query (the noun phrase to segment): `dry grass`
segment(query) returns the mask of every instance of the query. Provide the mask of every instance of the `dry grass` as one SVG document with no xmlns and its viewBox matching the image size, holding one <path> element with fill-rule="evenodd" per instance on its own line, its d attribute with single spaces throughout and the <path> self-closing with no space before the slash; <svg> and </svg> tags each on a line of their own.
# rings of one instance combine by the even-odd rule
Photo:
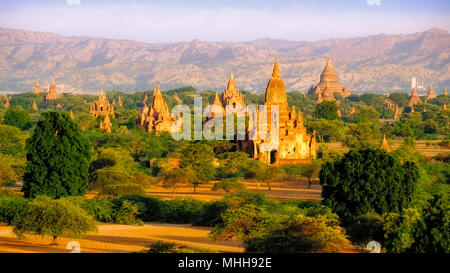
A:
<svg viewBox="0 0 450 273">
<path fill-rule="evenodd" d="M 308 189 L 306 180 L 300 181 L 283 181 L 270 183 L 271 189 L 269 192 L 267 184 L 260 183 L 260 189 L 258 190 L 256 181 L 243 181 L 249 191 L 254 192 L 267 194 L 269 198 L 277 200 L 302 199 L 312 201 L 321 201 L 321 187 L 317 181 Z M 155 196 L 162 199 L 185 198 L 192 198 L 205 201 L 220 200 L 226 192 L 222 191 L 212 191 L 211 188 L 215 182 L 211 180 L 211 182 L 199 185 L 195 194 L 193 192 L 193 186 L 187 185 L 182 185 L 176 189 L 175 194 L 172 194 L 171 189 L 164 188 L 160 183 L 153 186 L 152 188 L 146 189 L 146 195 Z"/>
<path fill-rule="evenodd" d="M 173 242 L 180 245 L 185 245 L 190 248 L 205 248 L 222 252 L 244 252 L 242 242 L 234 240 L 230 241 L 212 241 L 208 239 L 208 234 L 211 229 L 204 227 L 194 227 L 190 225 L 161 224 L 157 223 L 148 223 L 142 226 L 121 225 L 113 224 L 102 224 L 98 226 L 98 233 L 90 233 L 82 239 L 60 238 L 58 246 L 50 246 L 51 238 L 31 237 L 21 240 L 17 239 L 12 232 L 12 227 L 8 226 L 0 226 L 0 253 L 59 253 L 70 252 L 71 250 L 66 249 L 67 243 L 71 241 L 79 241 L 81 248 L 81 252 L 96 253 L 110 253 L 133 252 L 141 251 L 151 244 L 160 240 L 169 242 Z"/>
</svg>

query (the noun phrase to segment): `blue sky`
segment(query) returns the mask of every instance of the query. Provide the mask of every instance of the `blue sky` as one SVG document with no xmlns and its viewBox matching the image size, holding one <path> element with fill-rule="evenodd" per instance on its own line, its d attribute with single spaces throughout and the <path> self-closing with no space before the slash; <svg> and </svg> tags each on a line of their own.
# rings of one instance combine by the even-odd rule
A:
<svg viewBox="0 0 450 273">
<path fill-rule="evenodd" d="M 218 1 L 208 0 L 136 1 L 80 0 L 47 0 L 41 1 L 21 0 L 11 1 L 0 0 L 0 26 L 4 27 L 53 32 L 67 36 L 87 36 L 120 39 L 131 39 L 146 42 L 171 42 L 197 39 L 209 41 L 247 41 L 265 37 L 293 40 L 302 40 L 311 41 L 332 38 L 341 38 L 364 36 L 382 33 L 409 33 L 423 31 L 434 27 L 450 30 L 450 0 L 430 0 L 426 1 L 408 0 L 296 0 L 239 0 Z"/>
</svg>

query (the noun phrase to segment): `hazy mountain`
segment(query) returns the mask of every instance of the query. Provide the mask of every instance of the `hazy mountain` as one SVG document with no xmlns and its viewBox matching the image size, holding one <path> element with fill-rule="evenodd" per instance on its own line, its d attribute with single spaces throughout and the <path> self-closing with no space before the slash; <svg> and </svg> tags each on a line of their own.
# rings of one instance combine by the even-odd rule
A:
<svg viewBox="0 0 450 273">
<path fill-rule="evenodd" d="M 450 34 L 446 31 L 437 29 L 405 35 L 381 35 L 348 39 L 334 39 L 310 42 L 279 40 L 266 38 L 244 43 L 221 43 L 197 41 L 162 44 L 150 44 L 127 40 L 118 40 L 84 37 L 65 37 L 50 33 L 0 28 L 0 90 L 31 90 L 37 78 L 46 90 L 49 79 L 54 78 L 57 84 L 63 84 L 66 91 L 92 91 L 101 88 L 128 91 L 152 89 L 158 79 L 163 89 L 191 85 L 200 90 L 210 89 L 220 91 L 225 87 L 231 70 L 234 74 L 239 89 L 256 92 L 263 92 L 271 73 L 274 57 L 278 56 L 282 75 L 289 90 L 297 90 L 304 91 L 317 82 L 328 56 L 331 57 L 342 84 L 357 92 L 369 91 L 402 90 L 410 92 L 410 77 L 416 77 L 424 85 L 432 84 L 439 94 L 442 88 L 450 86 Z"/>
</svg>

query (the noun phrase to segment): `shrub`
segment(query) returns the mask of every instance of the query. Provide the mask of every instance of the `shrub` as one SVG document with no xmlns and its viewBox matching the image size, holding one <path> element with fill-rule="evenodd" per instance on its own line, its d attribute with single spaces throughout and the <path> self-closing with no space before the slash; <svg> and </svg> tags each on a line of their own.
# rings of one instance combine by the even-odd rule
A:
<svg viewBox="0 0 450 273">
<path fill-rule="evenodd" d="M 25 199 L 26 198 L 14 197 L 12 198 L 0 197 L 0 222 L 3 222 L 9 225 L 15 225 L 17 222 L 22 216 L 26 209 L 29 200 Z"/>
<path fill-rule="evenodd" d="M 246 189 L 246 186 L 242 183 L 241 183 L 239 178 L 226 178 L 214 184 L 212 188 L 213 191 L 222 190 L 228 193 L 231 191 L 241 191 Z"/>
<path fill-rule="evenodd" d="M 29 203 L 25 211 L 15 223 L 14 233 L 20 238 L 26 235 L 30 235 L 53 236 L 53 244 L 57 244 L 57 238 L 61 236 L 72 236 L 79 237 L 90 231 L 97 230 L 94 219 L 90 216 L 81 208 L 73 203 L 63 199 L 54 200 L 46 196 L 39 196 Z"/>
<path fill-rule="evenodd" d="M 300 214 L 293 217 L 279 225 L 272 227 L 268 233 L 249 239 L 245 241 L 246 248 L 246 252 L 292 253 L 301 253 L 310 252 L 314 253 L 321 252 L 339 252 L 351 246 L 341 228 L 337 225 L 329 225 L 327 217 L 323 216 L 313 217 L 308 217 Z"/>
<path fill-rule="evenodd" d="M 186 247 L 188 246 L 182 245 L 176 245 L 175 243 L 171 242 L 158 241 L 150 245 L 148 249 L 143 252 L 146 253 L 217 253 L 217 251 L 205 248 L 196 248 L 190 249 Z"/>
<path fill-rule="evenodd" d="M 221 215 L 226 211 L 228 207 L 226 203 L 222 201 L 212 201 L 214 202 L 210 202 L 203 204 L 200 215 L 199 215 L 197 219 L 195 219 L 193 223 L 194 225 L 203 226 L 208 226 L 212 227 L 222 223 L 222 220 Z"/>
<path fill-rule="evenodd" d="M 161 221 L 169 223 L 193 223 L 201 215 L 202 205 L 203 203 L 200 201 L 192 199 L 176 199 L 172 200 L 165 201 L 162 207 L 161 212 Z"/>
<path fill-rule="evenodd" d="M 360 245 L 364 245 L 373 240 L 378 242 L 383 243 L 384 239 L 383 223 L 384 225 L 383 218 L 379 214 L 375 213 L 367 213 L 356 218 L 356 222 L 350 225 L 347 229 L 347 231 L 350 237 L 352 242 Z"/>
<path fill-rule="evenodd" d="M 164 201 L 157 198 L 139 195 L 126 195 L 117 199 L 120 200 L 127 200 L 138 206 L 138 212 L 137 217 L 144 221 L 161 221 L 162 216 L 161 215 L 161 210 L 164 205 Z"/>
<path fill-rule="evenodd" d="M 139 211 L 139 210 L 138 206 L 127 200 L 119 201 L 115 200 L 114 215 L 113 213 L 114 219 L 114 223 L 121 224 L 142 224 L 142 221 L 137 220 L 136 217 Z"/>
</svg>

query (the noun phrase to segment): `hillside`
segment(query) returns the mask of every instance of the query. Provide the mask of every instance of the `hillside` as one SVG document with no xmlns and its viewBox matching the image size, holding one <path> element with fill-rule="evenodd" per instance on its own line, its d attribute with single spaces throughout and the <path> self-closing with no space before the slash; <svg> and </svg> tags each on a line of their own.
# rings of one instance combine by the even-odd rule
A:
<svg viewBox="0 0 450 273">
<path fill-rule="evenodd" d="M 450 34 L 446 31 L 437 29 L 405 35 L 381 35 L 348 39 L 334 39 L 311 42 L 276 40 L 267 38 L 243 43 L 222 43 L 197 41 L 163 44 L 150 44 L 126 40 L 118 40 L 84 37 L 65 37 L 50 33 L 0 28 L 0 91 L 13 90 L 30 91 L 36 79 L 40 80 L 41 85 L 46 89 L 51 77 L 59 84 L 64 84 L 65 91 L 94 91 L 100 88 L 124 91 L 132 91 L 153 88 L 156 81 L 160 81 L 163 89 L 192 85 L 200 90 L 210 89 L 220 91 L 225 87 L 230 71 L 234 73 L 237 84 L 240 89 L 259 93 L 263 92 L 271 71 L 274 57 L 278 55 L 281 71 L 288 89 L 304 91 L 317 82 L 328 56 L 332 58 L 342 84 L 357 92 L 372 91 L 410 91 L 410 77 L 415 76 L 426 85 L 431 83 L 439 94 L 442 88 L 450 86 Z"/>
</svg>

